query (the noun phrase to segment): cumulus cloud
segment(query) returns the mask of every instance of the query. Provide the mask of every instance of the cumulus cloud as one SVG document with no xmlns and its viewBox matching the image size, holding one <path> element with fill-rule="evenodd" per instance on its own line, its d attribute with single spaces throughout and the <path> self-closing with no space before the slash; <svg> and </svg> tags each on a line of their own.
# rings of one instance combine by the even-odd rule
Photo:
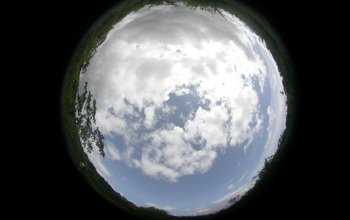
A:
<svg viewBox="0 0 350 220">
<path fill-rule="evenodd" d="M 207 172 L 212 166 L 219 153 L 224 153 L 226 147 L 235 147 L 244 142 L 250 143 L 261 128 L 262 117 L 259 111 L 258 91 L 254 87 L 253 78 L 258 80 L 262 89 L 266 76 L 266 67 L 260 55 L 253 49 L 254 45 L 263 43 L 243 22 L 223 11 L 225 18 L 218 14 L 214 15 L 198 9 L 193 11 L 181 5 L 179 7 L 167 6 L 159 6 L 141 10 L 137 13 L 132 13 L 115 26 L 108 35 L 105 42 L 98 48 L 85 74 L 81 76 L 81 83 L 88 81 L 90 90 L 97 101 L 96 123 L 107 139 L 113 140 L 117 136 L 123 140 L 119 143 L 107 142 L 107 156 L 113 160 L 120 160 L 132 167 L 141 169 L 144 174 L 156 178 L 161 178 L 175 183 L 181 176 Z M 180 107 L 170 104 L 175 100 L 170 94 L 179 97 L 193 97 L 186 102 L 194 104 L 186 116 L 176 112 L 187 109 L 189 105 Z M 197 103 L 191 103 L 198 97 Z"/>
<path fill-rule="evenodd" d="M 144 123 L 145 127 L 148 128 L 148 129 L 153 127 L 155 123 L 154 116 L 154 107 L 150 106 L 144 109 L 145 118 Z"/>
<path fill-rule="evenodd" d="M 193 174 L 196 172 L 205 173 L 211 166 L 213 161 L 217 155 L 215 151 L 206 149 L 196 150 L 193 148 L 191 142 L 187 141 L 184 137 L 185 132 L 183 128 L 175 126 L 168 129 L 160 129 L 149 134 L 150 144 L 142 149 L 141 168 L 145 174 L 155 177 L 163 177 L 173 182 L 177 181 L 177 178 L 183 175 L 188 175 Z"/>
</svg>

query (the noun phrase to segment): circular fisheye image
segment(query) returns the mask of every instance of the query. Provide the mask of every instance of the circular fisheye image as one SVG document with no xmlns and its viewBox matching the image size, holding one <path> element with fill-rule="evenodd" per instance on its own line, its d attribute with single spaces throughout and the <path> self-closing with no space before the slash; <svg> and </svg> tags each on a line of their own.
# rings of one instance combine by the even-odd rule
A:
<svg viewBox="0 0 350 220">
<path fill-rule="evenodd" d="M 170 218 L 181 216 L 198 216 L 211 215 L 236 205 L 269 174 L 269 169 L 286 143 L 293 124 L 293 106 L 290 100 L 294 85 L 288 80 L 292 71 L 291 62 L 278 34 L 259 14 L 236 1 L 221 0 L 217 1 L 191 0 L 129 0 L 116 5 L 98 19 L 81 40 L 67 69 L 62 89 L 61 102 L 62 123 L 68 150 L 76 167 L 93 188 L 107 200 L 119 208 L 137 217 Z"/>
</svg>

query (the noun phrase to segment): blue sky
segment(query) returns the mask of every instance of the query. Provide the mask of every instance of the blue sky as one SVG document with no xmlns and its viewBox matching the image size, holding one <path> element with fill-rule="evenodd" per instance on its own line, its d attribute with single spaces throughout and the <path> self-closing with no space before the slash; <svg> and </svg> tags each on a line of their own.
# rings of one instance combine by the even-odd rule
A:
<svg viewBox="0 0 350 220">
<path fill-rule="evenodd" d="M 181 4 L 177 7 L 167 6 L 146 7 L 127 16 L 110 31 L 105 42 L 98 48 L 85 74 L 80 77 L 80 90 L 87 81 L 90 90 L 97 102 L 96 124 L 105 136 L 106 157 L 101 159 L 96 150 L 88 156 L 99 172 L 111 185 L 114 189 L 139 206 L 152 206 L 166 210 L 175 215 L 207 214 L 225 206 L 229 199 L 244 193 L 253 186 L 252 179 L 261 170 L 265 158 L 276 152 L 278 140 L 285 128 L 286 108 L 286 97 L 279 92 L 284 90 L 276 63 L 263 41 L 240 20 L 224 11 L 221 13 L 226 17 L 197 9 L 193 11 Z"/>
</svg>

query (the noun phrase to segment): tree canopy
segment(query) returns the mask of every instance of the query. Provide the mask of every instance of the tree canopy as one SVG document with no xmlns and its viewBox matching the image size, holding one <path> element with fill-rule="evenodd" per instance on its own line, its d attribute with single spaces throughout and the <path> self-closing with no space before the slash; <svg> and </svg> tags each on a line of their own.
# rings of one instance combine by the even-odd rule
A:
<svg viewBox="0 0 350 220">
<path fill-rule="evenodd" d="M 103 139 L 105 138 L 99 129 L 100 128 L 95 126 L 96 124 L 96 117 L 95 119 L 96 111 L 96 100 L 92 96 L 91 92 L 87 90 L 88 83 L 85 81 L 84 91 L 81 95 L 77 94 L 76 109 L 76 124 L 79 130 L 79 134 L 83 148 L 86 148 L 90 154 L 93 150 L 93 143 L 98 147 L 100 155 L 104 157 L 105 156 Z"/>
</svg>

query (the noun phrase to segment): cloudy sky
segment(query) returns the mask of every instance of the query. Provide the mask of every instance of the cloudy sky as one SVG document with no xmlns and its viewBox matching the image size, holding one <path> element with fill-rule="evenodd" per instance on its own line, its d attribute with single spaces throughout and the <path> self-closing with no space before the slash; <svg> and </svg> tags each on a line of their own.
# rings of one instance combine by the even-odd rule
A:
<svg viewBox="0 0 350 220">
<path fill-rule="evenodd" d="M 110 184 L 114 189 L 139 206 L 152 206 L 166 210 L 175 215 L 206 214 L 226 204 L 229 199 L 241 195 L 252 187 L 252 179 L 261 169 L 265 158 L 271 155 L 276 151 L 278 140 L 285 128 L 286 108 L 286 97 L 279 92 L 284 90 L 277 66 L 264 42 L 241 21 L 225 11 L 221 11 L 224 16 L 200 10 L 191 10 L 180 4 L 178 7 L 168 6 L 145 7 L 137 12 L 129 14 L 110 31 L 105 42 L 98 48 L 85 74 L 80 77 L 80 91 L 83 91 L 84 81 L 88 82 L 88 88 L 97 102 L 96 124 L 105 136 L 105 158 L 101 158 L 96 150 L 88 156 L 99 172 Z"/>
</svg>

